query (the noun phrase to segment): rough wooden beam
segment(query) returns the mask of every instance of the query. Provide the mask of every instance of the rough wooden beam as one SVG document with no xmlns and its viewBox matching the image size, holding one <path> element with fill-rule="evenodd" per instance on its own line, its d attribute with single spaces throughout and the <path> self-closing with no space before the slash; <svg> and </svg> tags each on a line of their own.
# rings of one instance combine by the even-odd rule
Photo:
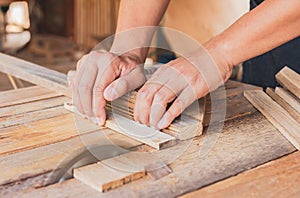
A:
<svg viewBox="0 0 300 198">
<path fill-rule="evenodd" d="M 6 73 L 21 79 L 46 88 L 50 90 L 56 91 L 61 94 L 71 97 L 70 91 L 68 90 L 67 77 L 65 74 L 46 68 L 36 64 L 7 55 L 0 52 L 0 72 Z"/>
<path fill-rule="evenodd" d="M 294 118 L 289 115 L 289 113 L 278 104 L 270 98 L 267 94 L 262 91 L 246 91 L 245 93 L 244 91 L 244 96 L 272 123 L 299 151 L 300 147 L 300 125 Z"/>
<path fill-rule="evenodd" d="M 277 75 L 276 73 L 276 78 L 279 83 L 284 87 L 290 91 L 296 96 L 300 99 L 300 75 L 298 74 L 294 71 L 288 67 L 284 67 Z"/>
</svg>

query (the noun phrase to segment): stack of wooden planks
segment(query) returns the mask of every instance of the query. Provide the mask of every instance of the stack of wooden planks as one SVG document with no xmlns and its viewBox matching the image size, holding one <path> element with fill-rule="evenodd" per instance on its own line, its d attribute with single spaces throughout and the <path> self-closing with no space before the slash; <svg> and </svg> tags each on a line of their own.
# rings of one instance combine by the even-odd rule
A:
<svg viewBox="0 0 300 198">
<path fill-rule="evenodd" d="M 295 72 L 289 68 L 285 66 L 276 76 L 277 81 L 284 87 L 282 88 L 278 87 L 274 90 L 268 87 L 265 94 L 263 91 L 249 91 L 245 92 L 245 97 L 278 129 L 299 151 L 300 149 L 300 85 L 300 75 Z"/>
</svg>

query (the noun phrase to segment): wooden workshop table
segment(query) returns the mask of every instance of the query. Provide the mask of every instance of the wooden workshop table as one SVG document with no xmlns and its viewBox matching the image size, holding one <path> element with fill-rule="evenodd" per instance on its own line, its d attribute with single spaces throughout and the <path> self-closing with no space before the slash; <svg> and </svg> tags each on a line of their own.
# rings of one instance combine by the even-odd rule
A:
<svg viewBox="0 0 300 198">
<path fill-rule="evenodd" d="M 75 179 L 71 179 L 64 182 L 48 185 L 52 173 L 63 168 L 63 161 L 83 146 L 74 122 L 74 115 L 63 108 L 63 104 L 68 98 L 38 86 L 3 92 L 0 95 L 0 197 L 113 197 L 122 196 L 131 197 L 135 196 L 144 197 L 170 196 L 197 197 L 203 196 L 212 197 L 281 197 L 300 196 L 300 153 L 268 122 L 263 115 L 256 111 L 252 106 L 243 96 L 243 91 L 258 88 L 237 82 L 229 81 L 226 85 L 227 100 L 226 121 L 219 138 L 208 154 L 200 158 L 199 153 L 203 141 L 216 134 L 205 134 L 200 137 L 194 138 L 187 150 L 170 165 L 172 173 L 157 180 L 146 177 L 105 193 L 100 193 L 87 186 Z M 150 148 L 117 133 L 109 129 L 105 129 L 106 134 L 116 143 L 124 147 L 137 151 L 147 151 L 157 152 L 162 159 L 168 158 L 168 153 L 181 149 L 182 141 L 172 147 L 158 151 L 154 151 Z M 97 131 L 97 126 L 92 125 L 80 133 L 91 141 L 96 141 L 94 135 Z M 208 125 L 210 112 L 209 97 L 208 99 L 204 124 Z"/>
</svg>

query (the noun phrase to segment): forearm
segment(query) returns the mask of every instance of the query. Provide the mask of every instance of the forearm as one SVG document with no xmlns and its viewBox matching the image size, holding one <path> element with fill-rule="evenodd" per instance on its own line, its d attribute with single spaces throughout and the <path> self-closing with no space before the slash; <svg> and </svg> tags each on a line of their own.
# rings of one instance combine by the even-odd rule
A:
<svg viewBox="0 0 300 198">
<path fill-rule="evenodd" d="M 285 1 L 281 0 L 267 0 L 256 8 L 243 16 L 229 28 L 219 35 L 204 44 L 204 45 L 213 56 L 223 56 L 231 67 L 232 66 L 269 51 L 299 36 L 300 34 L 300 0 L 294 0 Z"/>
<path fill-rule="evenodd" d="M 153 33 L 156 28 L 140 28 L 138 27 L 151 26 L 157 26 L 160 22 L 168 5 L 169 0 L 122 0 L 120 4 L 117 26 L 115 40 L 111 51 L 119 53 L 120 52 L 129 51 L 136 48 L 140 48 L 139 49 L 134 50 L 142 59 L 146 57 L 147 53 L 147 48 L 141 48 L 140 47 L 150 46 L 149 45 L 152 39 Z"/>
</svg>

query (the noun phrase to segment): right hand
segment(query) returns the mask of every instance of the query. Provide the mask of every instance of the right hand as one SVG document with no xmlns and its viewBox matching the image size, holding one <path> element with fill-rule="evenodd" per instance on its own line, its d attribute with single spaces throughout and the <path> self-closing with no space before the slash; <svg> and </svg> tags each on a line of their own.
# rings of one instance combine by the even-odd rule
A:
<svg viewBox="0 0 300 198">
<path fill-rule="evenodd" d="M 80 113 L 84 114 L 89 117 L 96 117 L 99 125 L 105 125 L 106 113 L 105 109 L 106 101 L 111 101 L 116 99 L 128 92 L 137 88 L 144 84 L 146 80 L 143 70 L 142 61 L 137 55 L 129 53 L 120 56 L 107 52 L 92 51 L 80 59 L 77 64 L 77 70 L 71 84 L 73 97 L 73 103 Z"/>
</svg>

